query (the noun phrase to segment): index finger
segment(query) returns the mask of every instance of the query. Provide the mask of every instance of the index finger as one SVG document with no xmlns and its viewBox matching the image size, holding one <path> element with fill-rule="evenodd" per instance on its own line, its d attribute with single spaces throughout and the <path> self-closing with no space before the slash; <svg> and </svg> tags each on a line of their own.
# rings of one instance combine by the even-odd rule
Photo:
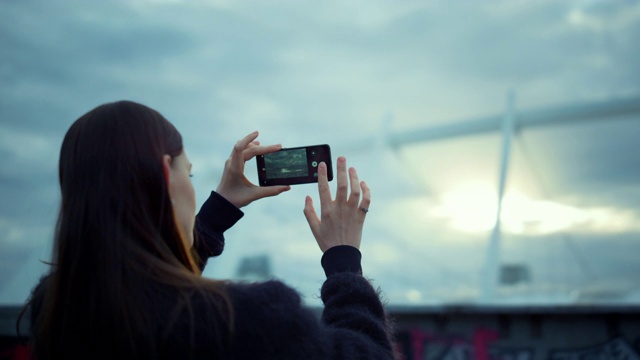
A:
<svg viewBox="0 0 640 360">
<path fill-rule="evenodd" d="M 263 155 L 275 152 L 282 149 L 282 144 L 275 144 L 273 145 L 257 145 L 246 148 L 243 153 L 243 157 L 245 161 L 247 161 L 256 156 Z"/>
<path fill-rule="evenodd" d="M 250 144 L 258 137 L 259 133 L 258 131 L 254 131 L 236 142 L 233 149 L 232 153 L 232 157 L 237 154 L 239 155 L 243 153 L 244 149 Z"/>
<path fill-rule="evenodd" d="M 318 185 L 319 195 L 321 206 L 321 211 L 327 207 L 331 201 L 331 194 L 329 185 L 328 181 L 327 170 L 327 166 L 325 162 L 321 162 L 318 166 Z"/>
</svg>

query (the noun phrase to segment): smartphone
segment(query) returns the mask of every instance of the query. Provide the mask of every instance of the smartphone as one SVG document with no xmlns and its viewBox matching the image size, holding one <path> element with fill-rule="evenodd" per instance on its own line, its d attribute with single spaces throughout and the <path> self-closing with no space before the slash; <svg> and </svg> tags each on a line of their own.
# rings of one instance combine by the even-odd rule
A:
<svg viewBox="0 0 640 360">
<path fill-rule="evenodd" d="M 330 147 L 326 144 L 318 145 L 289 148 L 284 148 L 276 152 L 264 155 L 260 155 L 256 157 L 259 182 L 259 186 L 288 185 L 313 183 L 318 181 L 318 165 L 323 161 L 327 166 L 327 172 L 328 180 L 331 181 L 333 177 Z"/>
</svg>

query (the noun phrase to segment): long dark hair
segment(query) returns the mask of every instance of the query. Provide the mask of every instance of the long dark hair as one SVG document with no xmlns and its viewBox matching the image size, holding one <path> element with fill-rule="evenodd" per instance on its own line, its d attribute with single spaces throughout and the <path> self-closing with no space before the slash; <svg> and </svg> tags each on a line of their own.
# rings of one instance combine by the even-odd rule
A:
<svg viewBox="0 0 640 360">
<path fill-rule="evenodd" d="M 181 321 L 177 319 L 158 319 L 152 304 L 168 289 L 175 306 L 168 312 L 176 317 L 192 313 L 191 300 L 194 293 L 205 294 L 212 308 L 217 311 L 223 327 L 230 331 L 231 308 L 222 284 L 201 278 L 196 259 L 188 246 L 180 226 L 176 223 L 162 164 L 163 155 L 177 156 L 183 152 L 182 137 L 173 125 L 154 109 L 133 102 L 121 101 L 99 106 L 81 117 L 70 127 L 64 139 L 60 153 L 59 174 L 62 196 L 61 207 L 56 228 L 52 267 L 33 334 L 35 355 L 39 359 L 102 355 L 111 358 L 155 357 L 159 348 L 158 334 L 170 334 L 168 327 Z"/>
</svg>

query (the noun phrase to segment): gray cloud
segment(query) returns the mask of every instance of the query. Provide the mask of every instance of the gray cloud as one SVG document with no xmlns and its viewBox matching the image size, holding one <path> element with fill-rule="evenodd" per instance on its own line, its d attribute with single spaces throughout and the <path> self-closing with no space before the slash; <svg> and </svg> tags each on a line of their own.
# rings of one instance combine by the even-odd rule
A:
<svg viewBox="0 0 640 360">
<path fill-rule="evenodd" d="M 374 197 L 363 247 L 367 271 L 387 290 L 391 302 L 406 302 L 411 291 L 419 291 L 423 302 L 473 298 L 477 293 L 488 233 L 464 234 L 451 230 L 445 220 L 428 216 L 434 206 L 461 181 L 496 180 L 500 136 L 496 134 L 407 147 L 394 154 L 382 144 L 385 116 L 392 114 L 391 130 L 401 130 L 502 112 L 507 89 L 515 88 L 520 109 L 639 94 L 640 12 L 637 2 L 486 2 L 406 3 L 332 2 L 317 4 L 242 2 L 215 5 L 205 2 L 0 2 L 0 158 L 0 228 L 7 234 L 0 243 L 4 275 L 19 267 L 11 286 L 0 282 L 0 300 L 24 298 L 29 289 L 14 284 L 34 282 L 42 268 L 27 262 L 25 253 L 46 253 L 57 209 L 56 163 L 59 146 L 67 128 L 78 117 L 100 103 L 127 98 L 157 108 L 182 131 L 193 163 L 199 202 L 214 188 L 234 141 L 257 128 L 264 142 L 289 146 L 329 142 L 337 155 L 346 155 L 373 188 Z M 639 168 L 635 149 L 640 125 L 637 121 L 616 124 L 612 121 L 523 132 L 515 139 L 509 184 L 532 184 L 538 195 L 575 206 L 614 207 L 637 212 Z M 303 241 L 313 242 L 301 213 L 303 196 L 316 193 L 312 185 L 252 205 L 241 223 L 229 233 L 230 244 L 224 257 L 214 262 L 213 276 L 229 276 L 242 254 L 260 251 L 273 255 L 276 273 L 308 295 L 316 293 L 322 275 Z M 575 239 L 600 275 L 599 282 L 626 276 L 621 268 L 634 265 L 624 248 L 635 248 L 636 234 L 616 234 L 606 238 L 577 234 Z M 505 243 L 505 255 L 517 260 L 520 253 L 531 251 L 530 263 L 543 287 L 560 272 L 567 283 L 582 281 L 578 270 L 548 267 L 547 247 L 558 241 L 540 236 L 526 244 Z M 282 247 L 292 259 L 277 255 Z M 558 260 L 572 257 L 566 250 Z M 254 172 L 251 161 L 246 171 Z"/>
</svg>

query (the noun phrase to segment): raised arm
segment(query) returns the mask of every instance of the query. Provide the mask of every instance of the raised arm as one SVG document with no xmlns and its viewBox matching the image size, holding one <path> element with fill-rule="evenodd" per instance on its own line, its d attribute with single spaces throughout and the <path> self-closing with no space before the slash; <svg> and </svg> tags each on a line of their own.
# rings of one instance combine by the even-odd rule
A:
<svg viewBox="0 0 640 360">
<path fill-rule="evenodd" d="M 292 289 L 277 281 L 250 285 L 236 284 L 230 286 L 229 290 L 235 309 L 235 338 L 243 339 L 242 346 L 231 348 L 232 357 L 274 359 L 394 359 L 393 332 L 378 293 L 362 275 L 360 245 L 363 224 L 370 201 L 370 190 L 364 182 L 360 183 L 355 169 L 346 170 L 346 159 L 340 157 L 338 161 L 338 188 L 335 201 L 331 199 L 327 177 L 327 170 L 324 164 L 319 165 L 319 187 L 321 207 L 321 217 L 316 214 L 311 199 L 307 198 L 304 212 L 315 238 L 324 254 L 321 262 L 327 278 L 321 289 L 321 298 L 325 304 L 320 321 L 314 313 L 304 306 L 298 294 Z M 349 179 L 351 184 L 349 194 Z"/>
<path fill-rule="evenodd" d="M 304 212 L 312 232 L 320 248 L 323 252 L 322 263 L 327 278 L 321 290 L 321 298 L 325 305 L 322 318 L 330 345 L 328 352 L 331 358 L 370 359 L 384 359 L 393 357 L 392 334 L 384 307 L 377 292 L 362 275 L 360 246 L 364 222 L 371 202 L 370 189 L 364 181 L 360 182 L 355 168 L 347 168 L 345 157 L 339 157 L 337 163 L 337 187 L 335 199 L 332 198 L 327 178 L 327 169 L 324 163 L 320 164 L 318 171 L 318 185 L 321 208 L 320 218 L 316 213 L 311 198 L 307 196 Z"/>
<path fill-rule="evenodd" d="M 201 260 L 199 264 L 201 271 L 206 265 L 208 258 L 220 255 L 224 249 L 225 239 L 223 233 L 234 225 L 243 215 L 240 208 L 248 205 L 254 201 L 263 198 L 277 195 L 291 188 L 287 186 L 258 187 L 247 179 L 244 173 L 245 162 L 256 156 L 265 154 L 280 150 L 281 145 L 274 145 L 262 146 L 256 139 L 258 135 L 256 131 L 237 141 L 225 165 L 222 177 L 216 191 L 211 193 L 210 197 L 203 205 L 196 217 L 194 232 L 194 249 Z"/>
</svg>

